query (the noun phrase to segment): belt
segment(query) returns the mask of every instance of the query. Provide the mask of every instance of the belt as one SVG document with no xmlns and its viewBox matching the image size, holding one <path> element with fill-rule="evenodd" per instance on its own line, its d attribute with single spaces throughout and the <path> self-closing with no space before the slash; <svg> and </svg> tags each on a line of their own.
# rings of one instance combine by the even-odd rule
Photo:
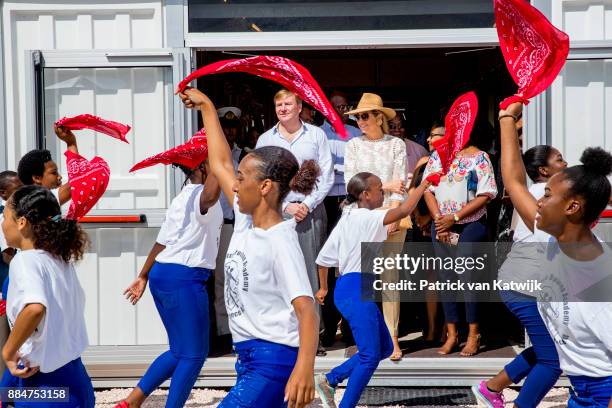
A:
<svg viewBox="0 0 612 408">
<path fill-rule="evenodd" d="M 223 219 L 224 224 L 229 224 L 234 225 L 234 219 L 223 218 L 225 219 Z"/>
</svg>

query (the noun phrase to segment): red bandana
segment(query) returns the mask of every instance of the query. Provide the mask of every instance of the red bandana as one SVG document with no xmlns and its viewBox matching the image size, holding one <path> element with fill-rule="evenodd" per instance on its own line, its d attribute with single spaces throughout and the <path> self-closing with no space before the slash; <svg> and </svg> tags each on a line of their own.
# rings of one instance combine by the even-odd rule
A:
<svg viewBox="0 0 612 408">
<path fill-rule="evenodd" d="M 439 156 L 443 169 L 443 175 L 447 173 L 452 162 L 459 151 L 462 150 L 469 140 L 471 132 L 473 128 L 478 111 L 478 101 L 475 92 L 469 92 L 460 96 L 453 104 L 445 118 L 445 136 L 441 139 L 437 140 L 433 145 Z"/>
<path fill-rule="evenodd" d="M 550 86 L 564 65 L 569 52 L 569 39 L 568 35 L 554 27 L 541 12 L 524 0 L 495 0 L 495 9 L 496 25 L 501 48 L 508 70 L 519 88 L 516 94 L 501 102 L 500 109 L 506 109 L 512 102 L 521 102 L 528 105 L 529 100 L 543 91 Z"/>
<path fill-rule="evenodd" d="M 69 150 L 65 152 L 68 175 L 71 192 L 71 203 L 65 219 L 73 219 L 77 220 L 88 213 L 103 195 L 108 185 L 110 176 L 110 168 L 105 160 L 97 156 L 90 161 L 79 155 Z"/>
<path fill-rule="evenodd" d="M 73 117 L 65 117 L 55 122 L 55 126 L 61 126 L 71 130 L 81 130 L 87 128 L 110 136 L 118 139 L 124 142 L 129 143 L 125 137 L 131 128 L 129 125 L 125 125 L 117 122 L 110 121 L 88 114 L 83 114 Z"/>
<path fill-rule="evenodd" d="M 425 179 L 428 181 L 434 186 L 438 186 L 442 175 L 440 174 L 442 173 L 432 173 Z"/>
<path fill-rule="evenodd" d="M 208 156 L 207 138 L 204 129 L 200 129 L 190 140 L 183 144 L 143 160 L 132 167 L 129 172 L 131 172 L 158 164 L 180 164 L 192 169 L 198 167 Z"/>
<path fill-rule="evenodd" d="M 190 82 L 205 75 L 229 72 L 243 72 L 259 76 L 277 82 L 298 96 L 324 115 L 330 122 L 338 134 L 343 138 L 348 138 L 344 124 L 325 96 L 317 82 L 305 67 L 287 58 L 276 56 L 257 56 L 244 59 L 225 60 L 210 64 L 195 71 L 178 84 L 177 93 L 183 92 Z"/>
</svg>

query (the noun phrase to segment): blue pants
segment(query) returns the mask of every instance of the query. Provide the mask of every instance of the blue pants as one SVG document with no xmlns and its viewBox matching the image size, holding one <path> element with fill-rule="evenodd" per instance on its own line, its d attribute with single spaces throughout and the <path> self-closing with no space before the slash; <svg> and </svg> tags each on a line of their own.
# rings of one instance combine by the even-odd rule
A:
<svg viewBox="0 0 612 408">
<path fill-rule="evenodd" d="M 208 297 L 205 284 L 211 273 L 207 268 L 191 268 L 183 265 L 159 263 L 155 262 L 149 274 L 150 289 L 156 306 L 168 335 L 170 349 L 161 355 L 154 361 L 138 384 L 145 395 L 149 395 L 166 380 L 172 377 L 166 407 L 183 407 L 193 387 L 208 354 L 209 346 L 209 320 Z"/>
<path fill-rule="evenodd" d="M 7 274 L 3 280 L 2 283 L 2 297 L 5 301 L 6 300 L 8 296 L 9 278 L 8 272 Z"/>
<path fill-rule="evenodd" d="M 465 243 L 474 242 L 484 242 L 487 238 L 487 231 L 484 217 L 476 221 L 465 224 L 455 224 L 451 230 L 452 232 L 459 233 L 459 243 L 462 251 L 469 250 Z M 444 301 L 445 297 L 450 296 L 442 293 L 442 304 L 446 323 L 459 323 L 458 304 L 456 301 Z M 464 299 L 465 315 L 467 323 L 478 323 L 477 303 L 472 300 L 473 296 L 468 290 L 464 294 Z M 470 273 L 467 271 L 459 277 L 454 271 L 441 270 L 438 274 L 441 281 L 449 279 L 454 281 L 459 278 L 463 281 L 470 282 Z M 437 256 L 443 256 L 442 252 L 444 252 L 443 247 L 439 245 L 435 245 L 434 248 Z M 437 242 L 435 238 L 436 236 L 435 225 L 432 221 L 432 239 L 434 244 Z M 471 254 L 465 254 L 466 257 Z"/>
<path fill-rule="evenodd" d="M 570 398 L 568 402 L 568 408 L 607 408 L 612 395 L 612 377 L 597 378 L 582 376 L 569 376 L 572 387 L 570 390 Z"/>
<path fill-rule="evenodd" d="M 95 396 L 91 380 L 80 358 L 79 358 L 50 373 L 38 373 L 31 377 L 24 379 L 19 378 L 17 386 L 19 388 L 31 387 L 36 388 L 59 387 L 69 387 L 69 401 L 61 403 L 57 402 L 15 402 L 15 408 L 27 407 L 38 408 L 56 407 L 67 408 L 92 408 L 95 404 Z"/>
<path fill-rule="evenodd" d="M 270 408 L 285 407 L 284 398 L 286 385 L 297 360 L 298 348 L 261 340 L 249 340 L 234 344 L 238 359 L 236 363 L 237 381 L 218 407 L 223 408 Z"/>
<path fill-rule="evenodd" d="M 526 349 L 506 366 L 505 371 L 515 385 L 525 378 L 524 384 L 520 391 L 515 403 L 519 408 L 536 407 L 554 385 L 561 374 L 558 354 L 553 341 L 540 315 L 534 298 L 514 291 L 501 291 L 500 295 L 508 309 L 519 319 L 526 330 L 533 345 Z"/>
<path fill-rule="evenodd" d="M 336 306 L 348 323 L 352 331 L 358 350 L 356 354 L 339 366 L 334 368 L 326 377 L 331 386 L 335 387 L 344 380 L 348 378 L 348 384 L 339 408 L 355 407 L 359 401 L 361 395 L 375 371 L 381 361 L 391 355 L 393 350 L 392 340 L 382 315 L 375 303 L 361 300 L 361 277 L 368 278 L 360 273 L 348 273 L 341 276 L 337 281 L 334 296 Z"/>
</svg>

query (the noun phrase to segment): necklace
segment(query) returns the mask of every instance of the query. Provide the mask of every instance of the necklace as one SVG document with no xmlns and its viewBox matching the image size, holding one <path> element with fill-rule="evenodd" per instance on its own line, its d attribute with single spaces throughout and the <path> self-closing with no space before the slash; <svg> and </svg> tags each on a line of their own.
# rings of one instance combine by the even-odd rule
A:
<svg viewBox="0 0 612 408">
<path fill-rule="evenodd" d="M 366 141 L 374 143 L 380 142 L 385 140 L 385 136 L 383 133 L 383 136 L 379 138 L 375 139 L 368 138 L 366 135 L 363 136 L 365 140 Z"/>
</svg>

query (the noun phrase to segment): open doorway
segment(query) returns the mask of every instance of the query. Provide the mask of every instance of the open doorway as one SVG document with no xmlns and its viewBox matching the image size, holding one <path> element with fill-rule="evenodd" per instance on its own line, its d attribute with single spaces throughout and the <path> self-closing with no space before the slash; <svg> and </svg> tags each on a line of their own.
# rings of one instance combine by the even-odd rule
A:
<svg viewBox="0 0 612 408">
<path fill-rule="evenodd" d="M 426 139 L 433 123 L 441 123 L 447 110 L 457 96 L 469 91 L 475 91 L 479 99 L 478 123 L 472 135 L 480 149 L 488 152 L 497 171 L 496 139 L 498 134 L 496 116 L 499 102 L 505 97 L 515 92 L 516 87 L 507 71 L 502 55 L 496 47 L 474 49 L 452 48 L 312 50 L 273 51 L 234 53 L 214 51 L 197 51 L 197 67 L 221 60 L 245 57 L 251 55 L 280 55 L 296 61 L 306 67 L 317 80 L 325 92 L 341 91 L 347 95 L 351 105 L 356 105 L 363 92 L 372 92 L 380 95 L 386 106 L 396 109 L 405 119 L 406 136 L 426 147 Z M 272 98 L 281 86 L 270 81 L 242 73 L 207 76 L 199 80 L 198 87 L 206 91 L 219 107 L 234 106 L 241 109 L 243 117 L 242 144 L 253 148 L 259 134 L 273 126 L 276 122 Z M 487 304 L 482 310 L 481 322 L 484 348 L 478 357 L 512 357 L 516 354 L 512 345 L 523 342 L 523 331 L 514 317 L 500 304 Z M 418 341 L 420 333 L 427 321 L 423 304 L 403 303 L 400 317 L 400 333 L 404 340 L 401 344 L 411 357 L 436 357 L 436 346 L 424 347 Z M 492 230 L 497 219 L 499 204 L 498 200 L 489 204 L 488 215 Z M 323 118 L 319 115 L 314 122 L 322 123 Z M 502 182 L 498 173 L 496 179 Z"/>
</svg>

